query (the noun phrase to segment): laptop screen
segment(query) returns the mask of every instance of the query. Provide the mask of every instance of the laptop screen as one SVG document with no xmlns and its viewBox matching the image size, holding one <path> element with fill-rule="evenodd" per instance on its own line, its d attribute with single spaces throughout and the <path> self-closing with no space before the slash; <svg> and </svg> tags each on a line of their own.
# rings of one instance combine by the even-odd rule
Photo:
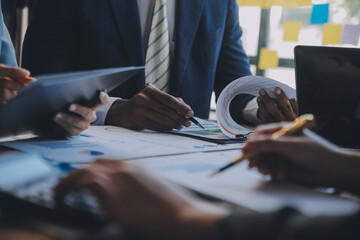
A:
<svg viewBox="0 0 360 240">
<path fill-rule="evenodd" d="M 317 126 L 316 130 L 319 134 L 332 142 L 345 147 L 360 147 L 360 49 L 348 48 L 322 47 L 300 46 L 295 47 L 295 60 L 296 80 L 299 114 L 311 113 L 315 115 L 317 120 Z"/>
</svg>

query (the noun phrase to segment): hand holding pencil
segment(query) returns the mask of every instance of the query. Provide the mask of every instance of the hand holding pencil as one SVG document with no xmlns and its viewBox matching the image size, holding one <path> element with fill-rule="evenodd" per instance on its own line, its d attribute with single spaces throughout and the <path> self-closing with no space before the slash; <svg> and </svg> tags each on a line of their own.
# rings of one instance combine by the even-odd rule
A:
<svg viewBox="0 0 360 240">
<path fill-rule="evenodd" d="M 3 65 L 0 65 L 0 105 L 2 105 L 6 104 L 9 100 L 17 95 L 17 92 L 21 90 L 24 86 L 25 85 L 29 83 L 29 82 L 34 79 L 30 77 L 30 73 L 26 70 L 21 68 L 11 67 Z"/>
<path fill-rule="evenodd" d="M 300 132 L 304 129 L 313 127 L 315 124 L 315 117 L 311 114 L 306 114 L 301 116 L 294 121 L 288 126 L 285 126 L 281 128 L 277 131 L 272 134 L 272 138 L 275 139 L 285 136 L 288 136 L 296 134 Z M 249 152 L 251 153 L 244 154 L 230 163 L 221 168 L 214 172 L 211 176 L 214 176 L 243 161 L 253 157 L 258 153 L 254 152 Z"/>
</svg>

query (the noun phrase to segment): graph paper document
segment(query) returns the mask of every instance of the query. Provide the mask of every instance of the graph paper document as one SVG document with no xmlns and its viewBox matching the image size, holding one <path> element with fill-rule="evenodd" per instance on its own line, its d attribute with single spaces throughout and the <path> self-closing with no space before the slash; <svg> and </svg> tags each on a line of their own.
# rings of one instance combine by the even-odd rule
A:
<svg viewBox="0 0 360 240">
<path fill-rule="evenodd" d="M 357 203 L 322 193 L 316 192 L 312 189 L 286 183 L 278 184 L 272 183 L 269 178 L 260 174 L 255 170 L 248 169 L 246 161 L 234 167 L 223 173 L 211 178 L 208 176 L 214 171 L 237 158 L 240 154 L 239 150 L 220 152 L 196 153 L 179 156 L 160 157 L 144 159 L 135 161 L 139 164 L 156 171 L 163 176 L 171 181 L 203 194 L 217 198 L 250 209 L 261 212 L 272 211 L 288 206 L 293 207 L 308 215 L 330 214 L 331 215 L 354 213 L 359 207 Z"/>
<path fill-rule="evenodd" d="M 49 140 L 33 139 L 22 141 L 13 141 L 1 143 L 1 145 L 29 153 L 33 153 L 41 155 L 47 159 L 60 162 L 69 163 L 84 163 L 91 162 L 100 157 L 119 159 L 123 159 L 158 156 L 208 151 L 219 151 L 233 149 L 239 149 L 244 145 L 243 143 L 224 145 L 202 141 L 194 139 L 181 137 L 176 135 L 151 131 L 135 131 L 117 127 L 107 126 L 92 126 L 78 137 L 73 137 L 63 140 Z"/>
<path fill-rule="evenodd" d="M 244 142 L 251 133 L 253 133 L 253 130 L 249 129 L 246 130 L 247 134 L 242 135 L 237 138 L 230 138 L 223 133 L 218 123 L 216 122 L 207 121 L 202 119 L 196 118 L 197 121 L 202 124 L 205 128 L 205 129 L 200 128 L 196 125 L 193 122 L 190 127 L 181 129 L 182 130 L 173 130 L 169 133 L 171 133 L 183 136 L 211 142 L 215 143 L 224 144 Z"/>
</svg>

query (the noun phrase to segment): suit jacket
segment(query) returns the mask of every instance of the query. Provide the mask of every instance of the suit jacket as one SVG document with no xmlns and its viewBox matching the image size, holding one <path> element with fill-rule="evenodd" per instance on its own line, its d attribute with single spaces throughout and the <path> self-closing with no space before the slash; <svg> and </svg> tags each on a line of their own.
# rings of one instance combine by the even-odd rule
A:
<svg viewBox="0 0 360 240">
<path fill-rule="evenodd" d="M 3 17 L 1 5 L 1 0 L 0 1 L 0 39 L 0 64 L 2 64 L 10 66 L 17 66 L 16 57 L 15 58 L 15 53 L 10 36 L 3 19 Z"/>
<path fill-rule="evenodd" d="M 35 74 L 83 70 L 127 66 L 144 66 L 144 53 L 137 1 L 133 0 L 37 0 L 34 5 L 30 23 L 25 39 L 23 55 L 23 66 Z M 175 54 L 172 66 L 170 85 L 170 94 L 181 97 L 192 107 L 196 115 L 203 118 L 208 118 L 211 97 L 213 90 L 218 97 L 222 90 L 232 81 L 240 77 L 251 74 L 249 68 L 249 63 L 241 42 L 242 31 L 239 24 L 237 0 L 178 0 L 176 8 L 175 45 Z M 145 87 L 145 75 L 141 74 L 130 80 L 109 95 L 125 98 L 130 98 Z M 252 97 L 245 96 L 238 101 L 236 109 L 241 110 Z"/>
</svg>

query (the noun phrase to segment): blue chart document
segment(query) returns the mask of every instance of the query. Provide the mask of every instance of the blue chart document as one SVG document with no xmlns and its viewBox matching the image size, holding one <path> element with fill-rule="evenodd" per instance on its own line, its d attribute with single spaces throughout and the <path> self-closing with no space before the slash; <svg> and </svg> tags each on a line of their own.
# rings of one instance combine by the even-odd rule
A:
<svg viewBox="0 0 360 240">
<path fill-rule="evenodd" d="M 181 137 L 172 134 L 149 131 L 144 131 L 140 132 L 117 127 L 107 126 L 92 126 L 78 137 L 71 137 L 65 140 L 37 140 L 32 139 L 24 141 L 11 141 L 0 144 L 5 146 L 26 152 L 39 154 L 50 160 L 68 163 L 89 163 L 100 157 L 120 159 L 127 159 L 149 157 L 198 152 L 215 151 L 221 151 L 231 149 L 240 149 L 243 145 L 243 143 L 232 144 L 228 145 L 217 144 L 194 139 Z"/>
</svg>

